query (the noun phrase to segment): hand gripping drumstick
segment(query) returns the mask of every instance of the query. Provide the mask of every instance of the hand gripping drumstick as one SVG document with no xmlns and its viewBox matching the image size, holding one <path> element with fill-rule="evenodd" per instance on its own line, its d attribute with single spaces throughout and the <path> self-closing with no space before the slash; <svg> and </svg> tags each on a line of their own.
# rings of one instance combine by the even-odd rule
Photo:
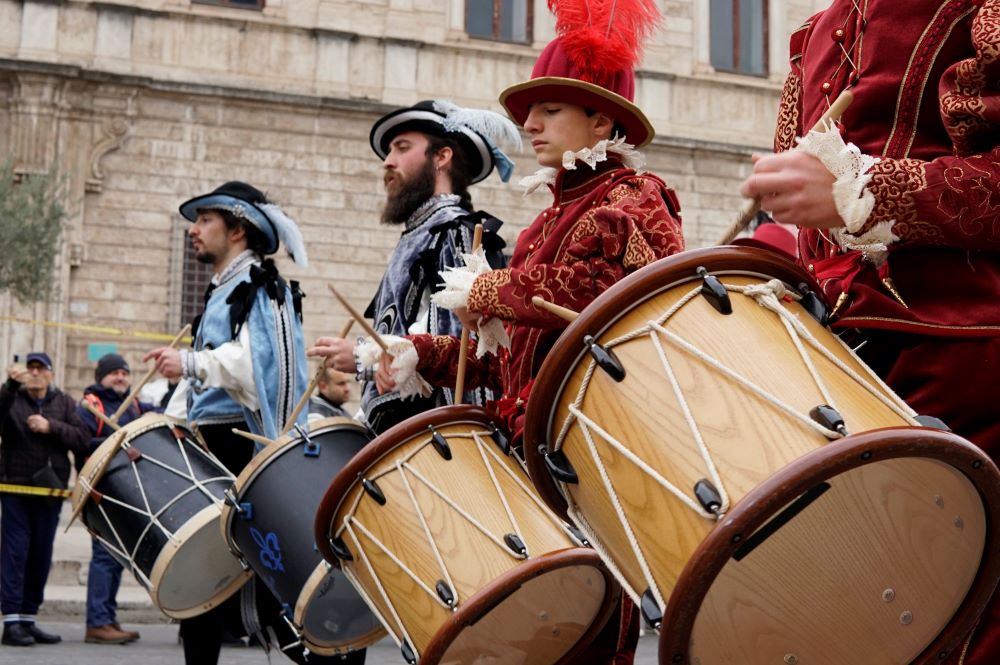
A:
<svg viewBox="0 0 1000 665">
<path fill-rule="evenodd" d="M 846 110 L 853 101 L 853 93 L 845 88 L 817 122 L 810 131 L 815 132 L 826 132 L 828 121 L 838 119 Z M 750 205 L 729 228 L 716 245 L 726 245 L 731 243 L 750 223 L 761 209 L 761 200 L 759 196 L 754 198 Z"/>
<path fill-rule="evenodd" d="M 154 366 L 150 368 L 138 384 L 133 387 L 129 395 L 110 418 L 112 422 L 117 423 L 120 417 L 137 397 L 140 391 L 156 372 L 156 367 L 154 362 Z M 168 348 L 175 348 L 180 342 L 191 330 L 191 325 L 187 324 L 175 337 Z"/>
<path fill-rule="evenodd" d="M 460 405 L 463 403 L 465 378 L 467 361 L 466 355 L 468 347 L 470 332 L 468 327 L 463 325 L 460 341 L 457 372 L 453 404 Z M 483 224 L 477 223 L 474 230 L 472 252 L 475 253 L 479 248 L 481 244 L 483 232 Z"/>
<path fill-rule="evenodd" d="M 294 425 L 298 417 L 322 378 L 326 370 L 325 363 L 321 362 L 316 372 L 283 428 L 279 434 L 279 439 L 283 437 Z M 348 319 L 340 333 L 340 338 L 344 338 L 348 335 L 353 324 L 353 319 Z"/>
</svg>

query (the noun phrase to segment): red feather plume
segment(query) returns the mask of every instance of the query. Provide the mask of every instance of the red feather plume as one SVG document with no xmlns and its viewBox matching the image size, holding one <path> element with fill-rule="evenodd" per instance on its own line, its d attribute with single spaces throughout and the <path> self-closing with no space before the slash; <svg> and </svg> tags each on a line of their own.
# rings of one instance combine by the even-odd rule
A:
<svg viewBox="0 0 1000 665">
<path fill-rule="evenodd" d="M 643 45 L 659 24 L 661 17 L 655 0 L 548 0 L 548 6 L 556 18 L 556 31 L 568 56 L 580 72 L 582 80 L 597 84 L 620 70 L 634 68 L 641 56 Z"/>
</svg>

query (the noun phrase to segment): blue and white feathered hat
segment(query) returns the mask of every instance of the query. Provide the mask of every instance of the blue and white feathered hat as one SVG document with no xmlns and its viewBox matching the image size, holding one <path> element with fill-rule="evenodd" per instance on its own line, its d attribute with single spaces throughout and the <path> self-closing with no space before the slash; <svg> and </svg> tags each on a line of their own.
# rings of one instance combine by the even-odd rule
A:
<svg viewBox="0 0 1000 665">
<path fill-rule="evenodd" d="M 376 121 L 370 133 L 370 143 L 376 154 L 384 160 L 388 154 L 392 140 L 403 131 L 414 131 L 454 139 L 463 149 L 470 163 L 470 182 L 474 184 L 483 180 L 496 168 L 502 180 L 507 183 L 513 170 L 513 164 L 499 145 L 521 148 L 521 137 L 517 126 L 502 114 L 487 110 L 464 108 L 444 100 L 424 100 L 410 107 L 395 110 Z"/>
<path fill-rule="evenodd" d="M 297 224 L 283 212 L 279 206 L 268 201 L 265 194 L 251 185 L 238 181 L 231 181 L 222 185 L 210 193 L 195 197 L 180 205 L 180 214 L 193 223 L 197 218 L 199 210 L 211 209 L 228 211 L 237 217 L 248 222 L 260 230 L 268 241 L 268 246 L 264 255 L 274 254 L 282 242 L 288 254 L 296 264 L 304 268 L 309 265 L 303 239 Z"/>
</svg>

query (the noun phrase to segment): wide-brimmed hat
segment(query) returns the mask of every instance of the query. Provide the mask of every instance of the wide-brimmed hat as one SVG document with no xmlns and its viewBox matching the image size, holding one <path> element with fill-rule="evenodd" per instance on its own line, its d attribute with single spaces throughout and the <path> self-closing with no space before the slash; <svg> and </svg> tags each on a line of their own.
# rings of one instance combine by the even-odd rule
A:
<svg viewBox="0 0 1000 665">
<path fill-rule="evenodd" d="M 193 198 L 181 204 L 179 209 L 182 216 L 193 223 L 197 218 L 199 210 L 225 210 L 254 226 L 262 232 L 268 243 L 263 252 L 266 255 L 276 253 L 281 242 L 285 243 L 286 250 L 295 262 L 304 268 L 308 265 L 307 256 L 302 236 L 295 222 L 288 217 L 279 206 L 269 201 L 264 193 L 249 184 L 238 181 L 229 181 L 211 192 Z"/>
<path fill-rule="evenodd" d="M 401 133 L 411 131 L 455 140 L 461 148 L 469 163 L 471 184 L 485 180 L 496 166 L 505 183 L 508 179 L 513 165 L 497 144 L 520 146 L 520 135 L 516 126 L 501 114 L 488 110 L 464 108 L 444 100 L 423 100 L 410 107 L 397 109 L 385 115 L 375 122 L 370 133 L 370 144 L 375 153 L 383 160 L 388 156 L 392 140 Z"/>
<path fill-rule="evenodd" d="M 634 66 L 639 60 L 642 44 L 660 20 L 655 0 L 617 0 L 613 2 L 595 2 L 578 11 L 573 2 L 549 2 L 556 14 L 557 37 L 545 47 L 534 65 L 530 80 L 510 86 L 500 93 L 500 102 L 517 123 L 524 125 L 532 104 L 547 102 L 569 103 L 607 114 L 624 128 L 628 142 L 640 147 L 650 142 L 656 133 L 645 114 L 634 104 L 635 86 Z"/>
</svg>

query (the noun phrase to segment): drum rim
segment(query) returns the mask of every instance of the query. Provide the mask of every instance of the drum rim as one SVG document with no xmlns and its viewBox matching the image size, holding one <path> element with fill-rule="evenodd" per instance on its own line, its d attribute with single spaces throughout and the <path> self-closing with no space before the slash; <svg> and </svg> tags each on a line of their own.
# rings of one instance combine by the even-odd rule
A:
<svg viewBox="0 0 1000 665">
<path fill-rule="evenodd" d="M 237 477 L 231 487 L 233 497 L 238 504 L 243 498 L 246 490 L 267 466 L 302 441 L 302 437 L 294 430 L 274 441 L 254 456 Z M 361 433 L 367 433 L 367 429 L 355 419 L 339 416 L 333 416 L 310 422 L 309 433 L 319 434 L 321 429 L 330 427 L 355 429 Z M 223 538 L 235 556 L 242 558 L 244 555 L 230 536 L 232 525 L 236 512 L 231 502 L 227 501 L 223 503 L 220 522 Z"/>
<path fill-rule="evenodd" d="M 307 579 L 295 603 L 293 618 L 301 634 L 301 638 L 308 646 L 311 651 L 321 655 L 328 656 L 337 655 L 366 648 L 389 634 L 384 626 L 380 623 L 377 616 L 366 603 L 362 595 L 355 590 L 359 600 L 375 620 L 376 628 L 360 636 L 358 640 L 342 644 L 321 644 L 313 639 L 305 629 L 304 614 L 309 602 L 322 582 L 337 569 L 328 566 L 327 562 L 321 561 Z M 342 573 L 344 583 L 350 584 L 348 578 Z"/>
<path fill-rule="evenodd" d="M 318 506 L 314 526 L 315 544 L 323 558 L 336 567 L 340 567 L 340 561 L 329 544 L 334 519 L 342 502 L 355 483 L 359 482 L 363 473 L 389 453 L 434 425 L 470 423 L 488 423 L 502 429 L 500 420 L 479 406 L 462 404 L 438 407 L 408 419 L 392 427 L 373 439 L 343 467 L 333 479 Z"/>
<path fill-rule="evenodd" d="M 554 406 L 563 393 L 568 375 L 562 370 L 568 366 L 574 367 L 586 353 L 582 340 L 588 334 L 597 337 L 635 307 L 625 310 L 612 305 L 623 300 L 638 305 L 677 285 L 701 279 L 695 272 L 697 267 L 704 266 L 713 274 L 741 274 L 780 279 L 787 284 L 798 285 L 805 282 L 816 296 L 822 299 L 823 293 L 812 277 L 799 266 L 769 251 L 747 247 L 722 246 L 691 250 L 658 260 L 627 276 L 598 296 L 563 332 L 546 356 L 532 385 L 532 396 L 545 394 L 548 398 L 544 403 L 529 398 L 525 414 L 524 437 L 524 455 L 530 478 L 542 499 L 562 518 L 568 520 L 567 501 L 545 466 L 539 445 L 547 445 L 555 416 Z"/>
<path fill-rule="evenodd" d="M 590 565 L 605 578 L 605 594 L 597 614 L 581 637 L 555 665 L 570 665 L 590 646 L 597 635 L 611 617 L 623 592 L 618 583 L 593 549 L 581 547 L 570 547 L 560 550 L 552 551 L 530 559 L 498 576 L 468 599 L 446 619 L 427 644 L 420 658 L 421 665 L 436 665 L 452 643 L 465 627 L 478 621 L 498 605 L 496 598 L 499 592 L 507 591 L 501 598 L 501 602 L 525 582 L 547 572 L 577 565 Z"/>
<path fill-rule="evenodd" d="M 659 642 L 659 664 L 689 663 L 687 651 L 693 626 L 707 592 L 724 566 L 743 542 L 743 535 L 750 535 L 789 503 L 817 484 L 842 473 L 874 462 L 913 457 L 938 460 L 947 464 L 966 477 L 979 493 L 986 517 L 986 540 L 979 568 L 962 603 L 950 621 L 913 663 L 942 662 L 937 656 L 943 649 L 951 653 L 963 637 L 973 629 L 1000 578 L 1000 530 L 990 526 L 996 517 L 990 510 L 990 502 L 1000 502 L 1000 472 L 986 453 L 957 435 L 944 431 L 919 427 L 893 427 L 872 430 L 856 434 L 811 451 L 782 468 L 745 495 L 701 542 L 681 572 L 664 609 L 662 623 L 671 629 L 661 631 Z"/>
<path fill-rule="evenodd" d="M 192 534 L 204 528 L 210 528 L 212 521 L 219 519 L 218 504 L 212 504 L 204 507 L 184 524 L 167 543 L 157 556 L 149 576 L 151 585 L 149 592 L 155 606 L 167 616 L 177 619 L 185 619 L 200 615 L 216 606 L 234 594 L 248 582 L 254 574 L 252 570 L 241 565 L 239 558 L 233 558 L 240 570 L 229 583 L 214 595 L 193 607 L 167 610 L 160 604 L 159 595 L 164 574 L 171 564 L 182 543 L 186 542 Z"/>
</svg>

